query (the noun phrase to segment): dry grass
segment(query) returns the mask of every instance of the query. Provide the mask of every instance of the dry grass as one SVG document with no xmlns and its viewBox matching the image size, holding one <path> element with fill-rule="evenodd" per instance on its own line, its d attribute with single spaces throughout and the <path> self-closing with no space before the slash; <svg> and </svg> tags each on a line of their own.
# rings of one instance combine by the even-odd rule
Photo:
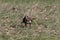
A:
<svg viewBox="0 0 60 40">
<path fill-rule="evenodd" d="M 38 1 L 34 0 L 28 0 L 30 1 L 26 0 L 25 1 L 19 0 L 15 0 L 15 4 L 14 1 L 10 0 L 12 1 L 6 0 L 0 0 L 0 40 L 59 40 L 60 38 L 60 3 L 59 2 L 60 0 L 45 0 L 47 1 L 41 0 L 36 0 Z M 21 23 L 22 19 L 24 16 L 25 15 L 29 15 L 37 18 L 36 19 L 36 20 L 33 21 L 32 26 L 31 28 L 27 27 L 23 27 Z M 13 12 L 12 8 L 14 7 L 17 8 L 17 11 L 14 10 Z"/>
</svg>

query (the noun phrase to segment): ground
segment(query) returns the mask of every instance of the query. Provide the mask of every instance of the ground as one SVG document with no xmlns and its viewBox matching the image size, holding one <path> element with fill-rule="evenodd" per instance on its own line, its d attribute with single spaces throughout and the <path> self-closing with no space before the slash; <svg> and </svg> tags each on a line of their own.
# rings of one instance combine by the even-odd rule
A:
<svg viewBox="0 0 60 40">
<path fill-rule="evenodd" d="M 60 40 L 60 0 L 0 0 L 0 40 Z M 32 23 L 32 27 L 31 28 L 29 27 L 23 27 L 22 23 L 21 25 L 22 19 L 25 15 L 28 15 L 36 18 Z M 15 8 L 17 9 L 12 9 Z"/>
</svg>

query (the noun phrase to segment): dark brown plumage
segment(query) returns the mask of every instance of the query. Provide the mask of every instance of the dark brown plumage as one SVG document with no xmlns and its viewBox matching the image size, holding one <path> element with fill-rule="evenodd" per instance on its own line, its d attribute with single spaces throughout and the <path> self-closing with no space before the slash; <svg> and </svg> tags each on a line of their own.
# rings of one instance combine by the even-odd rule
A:
<svg viewBox="0 0 60 40">
<path fill-rule="evenodd" d="M 25 16 L 22 20 L 22 23 L 26 24 L 25 25 L 26 27 L 28 23 L 31 28 L 32 21 L 36 18 L 33 18 L 29 16 Z"/>
</svg>

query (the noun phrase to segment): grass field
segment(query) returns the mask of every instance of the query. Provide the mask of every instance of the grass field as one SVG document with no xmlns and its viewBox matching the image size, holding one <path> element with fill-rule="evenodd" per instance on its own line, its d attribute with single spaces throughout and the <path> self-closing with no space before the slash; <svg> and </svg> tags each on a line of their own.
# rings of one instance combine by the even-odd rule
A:
<svg viewBox="0 0 60 40">
<path fill-rule="evenodd" d="M 60 40 L 60 0 L 0 0 L 0 40 Z M 37 18 L 33 21 L 32 26 L 31 28 L 27 27 L 24 27 L 24 29 L 21 23 L 22 19 L 24 16 L 25 15 L 29 15 Z M 13 11 L 12 8 L 15 7 L 17 8 L 17 11 Z"/>
</svg>

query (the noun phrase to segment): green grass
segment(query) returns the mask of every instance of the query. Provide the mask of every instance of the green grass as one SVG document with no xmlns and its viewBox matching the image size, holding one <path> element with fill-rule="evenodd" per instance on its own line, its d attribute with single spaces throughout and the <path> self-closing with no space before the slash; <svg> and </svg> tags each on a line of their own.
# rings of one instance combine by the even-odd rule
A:
<svg viewBox="0 0 60 40">
<path fill-rule="evenodd" d="M 60 0 L 0 0 L 0 40 L 60 40 Z M 23 27 L 21 23 L 22 19 L 24 16 L 25 15 L 30 15 L 30 13 L 34 16 L 32 17 L 36 17 L 37 18 L 33 21 L 32 26 L 31 28 L 27 27 Z M 12 8 L 14 7 L 17 7 L 18 9 L 18 11 L 17 12 L 13 12 Z M 33 11 L 29 10 L 32 9 L 33 9 Z M 33 8 L 34 7 L 36 8 Z M 9 18 L 6 18 L 7 17 Z"/>
</svg>

